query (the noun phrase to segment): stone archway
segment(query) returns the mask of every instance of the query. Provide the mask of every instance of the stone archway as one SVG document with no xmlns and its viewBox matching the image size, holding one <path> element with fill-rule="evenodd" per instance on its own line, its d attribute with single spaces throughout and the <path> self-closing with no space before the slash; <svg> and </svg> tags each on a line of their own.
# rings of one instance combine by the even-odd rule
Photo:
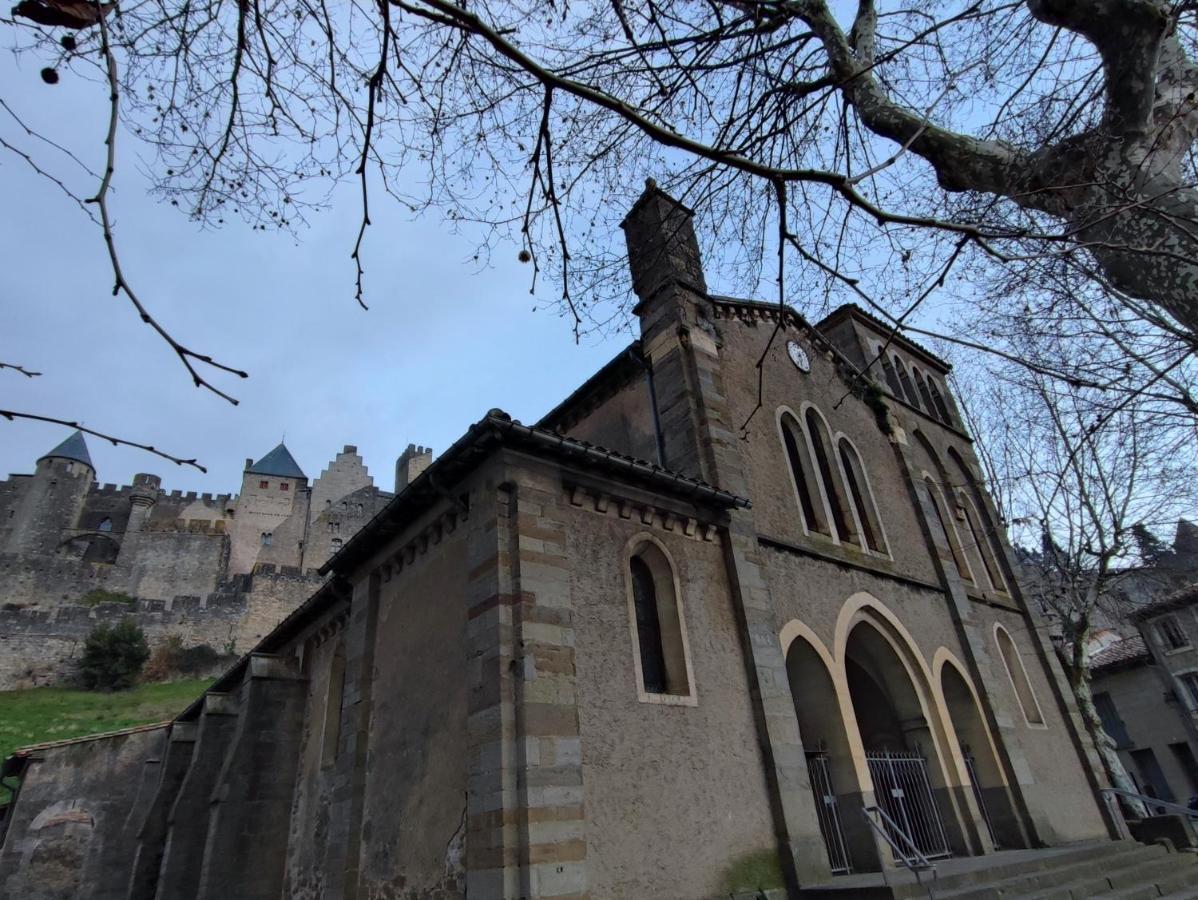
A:
<svg viewBox="0 0 1198 900">
<path fill-rule="evenodd" d="M 986 727 L 973 691 L 957 667 L 946 660 L 940 665 L 940 680 L 942 695 L 966 765 L 973 797 L 993 845 L 998 850 L 1029 846 L 1003 769 L 996 755 L 989 731 Z"/>
<path fill-rule="evenodd" d="M 855 754 L 845 720 L 843 700 L 834 680 L 827 654 L 806 636 L 798 634 L 786 646 L 786 668 L 802 743 L 805 750 L 813 797 L 830 868 L 834 874 L 863 870 L 875 870 L 880 866 L 876 843 L 861 813 L 863 798 L 858 762 L 859 752 Z"/>
<path fill-rule="evenodd" d="M 902 656 L 910 650 L 887 634 L 886 623 L 864 614 L 849 629 L 843 655 L 845 678 L 877 802 L 928 857 L 969 854 L 972 849 L 954 795 L 955 786 L 944 763 L 944 730 L 921 667 L 913 659 L 909 665 Z"/>
</svg>

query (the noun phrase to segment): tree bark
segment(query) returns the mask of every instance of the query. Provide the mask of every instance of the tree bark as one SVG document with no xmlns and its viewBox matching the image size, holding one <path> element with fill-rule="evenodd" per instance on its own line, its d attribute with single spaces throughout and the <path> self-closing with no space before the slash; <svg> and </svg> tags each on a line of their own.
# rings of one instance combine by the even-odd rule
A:
<svg viewBox="0 0 1198 900">
<path fill-rule="evenodd" d="M 1066 665 L 1071 689 L 1086 728 L 1094 744 L 1111 785 L 1115 788 L 1133 793 L 1140 793 L 1138 787 L 1132 780 L 1118 755 L 1114 741 L 1106 732 L 1093 702 L 1089 676 L 1083 664 L 1080 668 L 1067 660 Z M 1141 802 L 1119 797 L 1120 804 L 1135 816 L 1145 817 L 1149 813 Z"/>
<path fill-rule="evenodd" d="M 931 165 L 942 188 L 950 192 L 972 191 L 1005 197 L 1021 207 L 1049 213 L 1064 223 L 1063 242 L 1091 253 L 1111 285 L 1172 317 L 1198 349 L 1198 190 L 1184 179 L 1185 159 L 1198 135 L 1198 69 L 1178 42 L 1169 6 L 1162 0 L 1026 0 L 1029 13 L 1043 23 L 1077 33 L 1093 43 L 1104 61 L 1105 100 L 1101 127 L 1034 151 L 945 129 L 892 99 L 879 82 L 874 72 L 876 12 L 872 0 L 861 0 L 852 29 L 846 37 L 824 0 L 796 0 L 796 13 L 821 40 L 845 100 L 870 132 L 899 143 Z"/>
</svg>

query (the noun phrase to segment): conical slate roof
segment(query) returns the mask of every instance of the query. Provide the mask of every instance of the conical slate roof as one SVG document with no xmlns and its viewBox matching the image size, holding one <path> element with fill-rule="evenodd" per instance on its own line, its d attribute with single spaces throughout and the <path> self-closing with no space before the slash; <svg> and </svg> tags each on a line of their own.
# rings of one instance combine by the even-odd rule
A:
<svg viewBox="0 0 1198 900">
<path fill-rule="evenodd" d="M 302 471 L 294 458 L 284 444 L 280 444 L 246 470 L 247 473 L 284 477 L 306 479 L 306 475 Z"/>
<path fill-rule="evenodd" d="M 83 435 L 81 431 L 77 430 L 52 450 L 39 459 L 56 458 L 66 459 L 80 462 L 94 469 L 92 461 Z"/>
</svg>

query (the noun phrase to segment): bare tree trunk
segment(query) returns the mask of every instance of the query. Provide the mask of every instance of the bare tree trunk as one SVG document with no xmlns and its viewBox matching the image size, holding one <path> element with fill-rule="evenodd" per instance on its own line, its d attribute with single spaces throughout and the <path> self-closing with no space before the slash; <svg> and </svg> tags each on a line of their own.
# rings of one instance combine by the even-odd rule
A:
<svg viewBox="0 0 1198 900">
<path fill-rule="evenodd" d="M 1106 732 L 1093 702 L 1088 674 L 1084 668 L 1067 664 L 1068 675 L 1078 708 L 1112 786 L 1118 789 L 1139 794 L 1138 788 L 1131 778 L 1118 755 L 1114 741 Z M 1140 801 L 1119 798 L 1122 805 L 1130 811 L 1133 816 L 1144 817 L 1148 815 L 1148 811 Z"/>
<path fill-rule="evenodd" d="M 1171 317 L 1185 330 L 1192 345 L 1198 348 L 1198 190 L 1175 179 L 1159 176 L 1146 185 L 1130 185 L 1124 193 L 1111 189 L 1103 192 L 1106 196 L 1082 209 L 1073 219 L 1079 243 L 1089 248 L 1112 284 L 1129 295 L 1146 301 Z"/>
</svg>

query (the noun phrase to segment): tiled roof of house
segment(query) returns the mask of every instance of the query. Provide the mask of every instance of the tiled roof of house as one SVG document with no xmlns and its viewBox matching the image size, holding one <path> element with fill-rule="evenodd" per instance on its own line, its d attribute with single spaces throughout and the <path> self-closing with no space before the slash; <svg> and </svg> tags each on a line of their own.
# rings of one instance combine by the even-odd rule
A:
<svg viewBox="0 0 1198 900">
<path fill-rule="evenodd" d="M 1134 635 L 1110 645 L 1092 656 L 1089 661 L 1090 671 L 1094 672 L 1149 659 L 1149 651 L 1141 635 Z"/>
</svg>

